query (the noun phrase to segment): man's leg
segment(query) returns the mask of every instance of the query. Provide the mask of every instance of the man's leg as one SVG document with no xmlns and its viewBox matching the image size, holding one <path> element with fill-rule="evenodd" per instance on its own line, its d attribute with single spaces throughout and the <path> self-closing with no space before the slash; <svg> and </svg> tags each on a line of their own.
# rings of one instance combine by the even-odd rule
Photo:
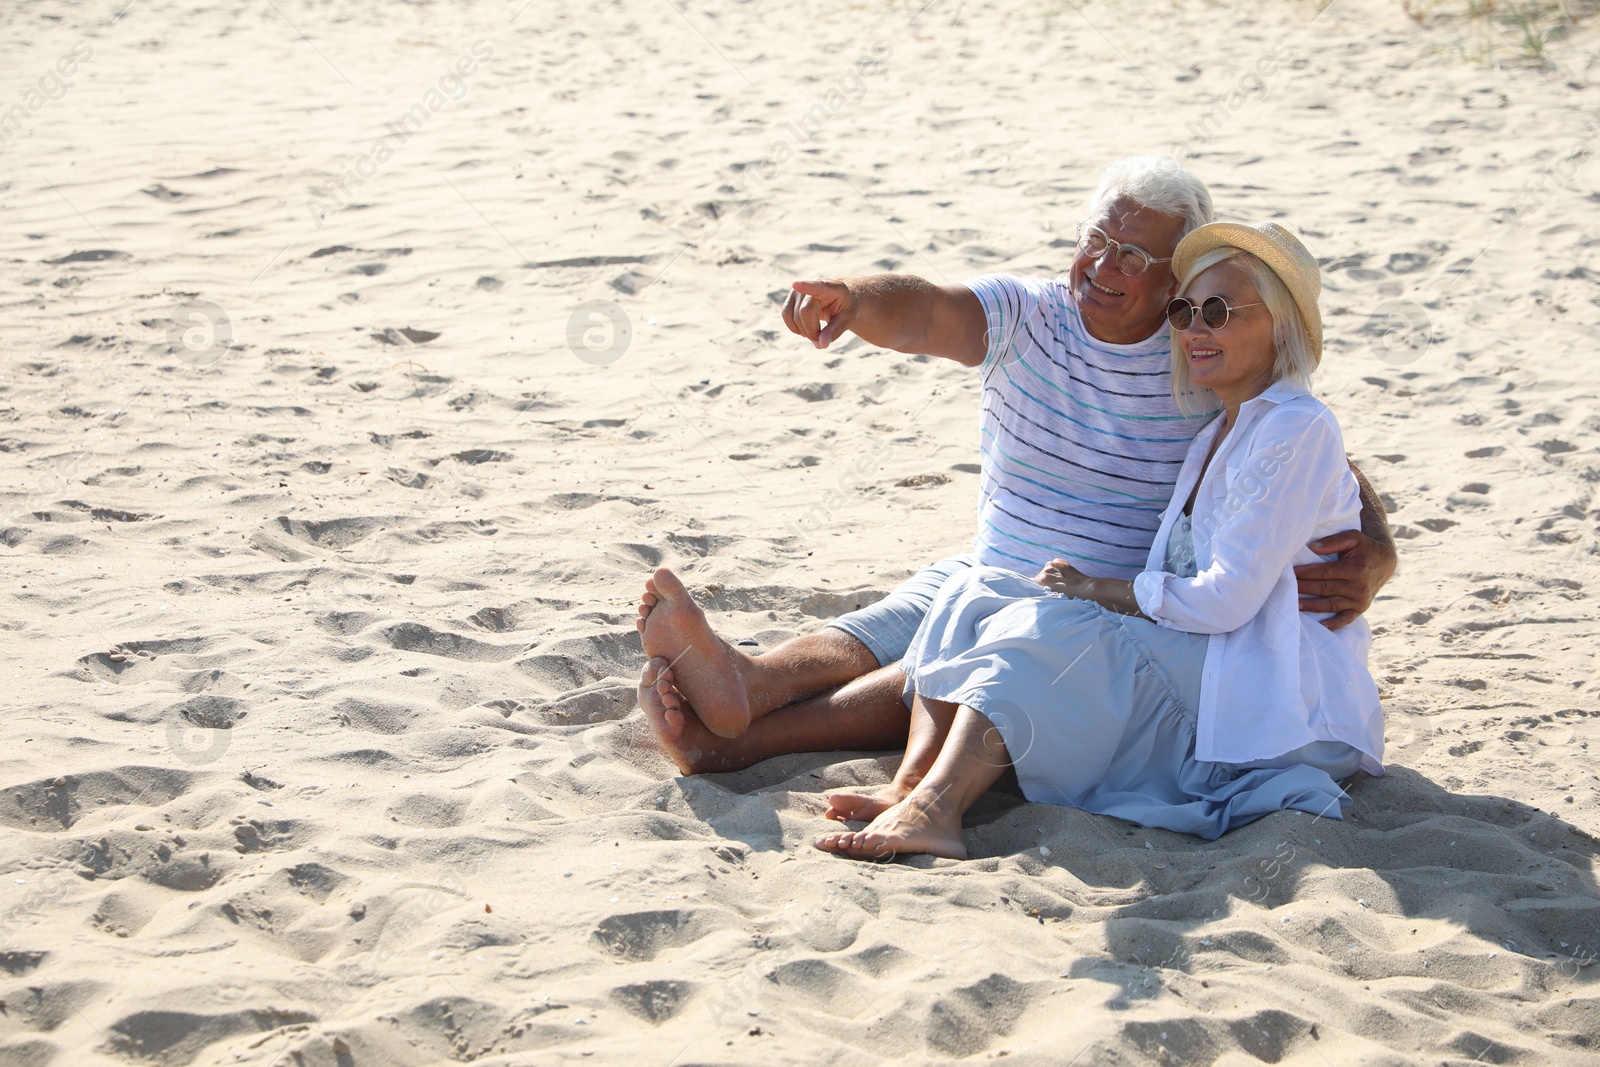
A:
<svg viewBox="0 0 1600 1067">
<path fill-rule="evenodd" d="M 756 720 L 779 708 L 848 682 L 880 667 L 879 659 L 864 643 L 842 630 L 831 627 L 784 642 L 763 656 L 751 656 L 728 644 L 713 631 L 705 615 L 673 572 L 661 567 L 648 580 L 640 602 L 638 626 L 647 656 L 665 658 L 674 668 L 677 690 L 689 701 L 701 723 L 716 737 L 737 738 Z"/>
<path fill-rule="evenodd" d="M 944 560 L 920 571 L 880 602 L 840 617 L 822 630 L 786 641 L 760 657 L 743 653 L 718 637 L 677 576 L 664 567 L 653 574 L 640 601 L 638 626 L 647 656 L 665 658 L 673 667 L 673 687 L 710 734 L 723 739 L 739 737 L 754 722 L 776 710 L 817 695 L 900 660 L 941 585 L 951 575 L 975 563 L 969 555 Z M 673 734 L 678 717 L 668 717 L 657 727 L 668 747 L 686 740 Z M 815 751 L 848 746 L 819 744 L 785 751 Z"/>
<path fill-rule="evenodd" d="M 777 709 L 754 721 L 739 738 L 727 739 L 711 733 L 675 686 L 675 674 L 664 659 L 656 658 L 647 663 L 639 690 L 639 700 L 667 751 L 684 774 L 737 771 L 773 756 L 796 752 L 847 750 L 889 750 L 905 745 L 910 717 L 902 698 L 905 675 L 896 667 L 880 668 L 841 687 Z"/>
<path fill-rule="evenodd" d="M 843 685 L 878 670 L 881 664 L 873 651 L 856 638 L 838 628 L 825 628 L 784 641 L 758 657 L 739 653 L 749 662 L 746 674 L 748 697 L 753 721 L 778 709 Z"/>
</svg>

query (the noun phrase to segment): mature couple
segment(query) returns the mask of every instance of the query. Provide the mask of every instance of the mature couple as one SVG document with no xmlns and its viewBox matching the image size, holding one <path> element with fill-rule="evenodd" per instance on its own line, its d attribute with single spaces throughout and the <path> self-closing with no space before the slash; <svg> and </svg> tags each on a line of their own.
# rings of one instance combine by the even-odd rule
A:
<svg viewBox="0 0 1600 1067">
<path fill-rule="evenodd" d="M 1090 205 L 1068 276 L 1044 282 L 997 275 L 945 287 L 903 274 L 796 283 L 783 310 L 787 327 L 824 349 L 849 329 L 876 347 L 946 357 L 983 374 L 978 536 L 971 552 L 928 566 L 883 600 L 753 657 L 719 639 L 677 576 L 662 568 L 646 583 L 638 621 L 648 657 L 638 696 L 663 745 L 684 773 L 734 770 L 784 752 L 906 748 L 895 781 L 879 791 L 830 794 L 827 817 L 868 826 L 818 837 L 818 848 L 870 859 L 917 851 L 964 859 L 961 815 L 1011 765 L 1027 797 L 1212 838 L 1272 811 L 1293 808 L 1338 817 L 1347 799 L 1337 783 L 1359 769 L 1381 774 L 1382 713 L 1365 661 L 1370 634 L 1361 616 L 1396 564 L 1381 504 L 1346 459 L 1337 420 L 1308 390 L 1322 351 L 1318 264 L 1283 227 L 1211 223 L 1211 197 L 1198 178 L 1167 158 L 1135 157 L 1108 166 Z"/>
</svg>

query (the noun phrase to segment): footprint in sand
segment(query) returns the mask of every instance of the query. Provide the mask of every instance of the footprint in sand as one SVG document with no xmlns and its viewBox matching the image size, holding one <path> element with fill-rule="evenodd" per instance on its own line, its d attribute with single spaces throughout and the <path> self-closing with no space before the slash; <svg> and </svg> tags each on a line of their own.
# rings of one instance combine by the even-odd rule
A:
<svg viewBox="0 0 1600 1067">
<path fill-rule="evenodd" d="M 694 983 L 672 979 L 658 979 L 615 987 L 609 993 L 612 1000 L 629 1013 L 654 1025 L 658 1025 L 680 1014 L 690 1001 L 696 987 Z"/>
<path fill-rule="evenodd" d="M 159 806 L 187 793 L 198 779 L 196 774 L 179 769 L 135 766 L 126 766 L 109 770 L 88 772 L 83 774 L 45 777 L 29 783 L 8 786 L 0 791 L 0 824 L 17 829 L 48 831 L 71 829 L 85 814 L 107 807 L 119 807 L 134 804 L 149 807 Z"/>
<path fill-rule="evenodd" d="M 729 915 L 717 909 L 670 909 L 617 914 L 601 920 L 591 934 L 591 940 L 599 949 L 612 956 L 632 962 L 647 962 L 655 959 L 664 952 L 691 944 L 710 933 L 734 924 Z"/>
<path fill-rule="evenodd" d="M 773 969 L 763 977 L 778 989 L 773 991 L 785 1001 L 794 1000 L 812 1009 L 842 1018 L 852 1018 L 860 1015 L 870 1007 L 872 999 L 867 988 L 848 972 L 826 960 L 812 957 L 790 960 Z"/>
</svg>

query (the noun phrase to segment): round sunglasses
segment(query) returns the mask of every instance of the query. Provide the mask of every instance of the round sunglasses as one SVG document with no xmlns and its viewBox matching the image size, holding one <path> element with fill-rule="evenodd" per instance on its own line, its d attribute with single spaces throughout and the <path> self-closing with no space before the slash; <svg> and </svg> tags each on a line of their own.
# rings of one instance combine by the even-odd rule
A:
<svg viewBox="0 0 1600 1067">
<path fill-rule="evenodd" d="M 1206 299 L 1198 306 L 1183 297 L 1174 298 L 1167 307 L 1166 316 L 1173 330 L 1180 333 L 1187 331 L 1193 323 L 1197 312 L 1204 325 L 1213 330 L 1219 330 L 1226 325 L 1232 311 L 1255 306 L 1262 306 L 1262 302 L 1230 306 L 1221 296 L 1213 296 Z"/>
</svg>

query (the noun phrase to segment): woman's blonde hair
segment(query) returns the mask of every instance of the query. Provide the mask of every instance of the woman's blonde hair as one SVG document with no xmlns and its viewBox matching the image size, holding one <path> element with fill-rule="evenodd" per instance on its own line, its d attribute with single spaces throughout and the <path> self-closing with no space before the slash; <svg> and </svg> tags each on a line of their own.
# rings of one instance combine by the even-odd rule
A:
<svg viewBox="0 0 1600 1067">
<path fill-rule="evenodd" d="M 1252 280 L 1274 324 L 1273 335 L 1276 353 L 1272 380 L 1288 379 L 1308 387 L 1318 365 L 1304 320 L 1287 287 L 1267 264 L 1252 254 L 1234 247 L 1221 247 L 1202 254 L 1180 280 L 1178 295 L 1186 295 L 1193 282 L 1207 270 L 1225 261 L 1231 261 Z M 1211 390 L 1192 384 L 1187 359 L 1181 354 L 1178 333 L 1172 334 L 1172 392 L 1181 412 L 1190 416 L 1217 410 L 1218 402 Z"/>
</svg>

